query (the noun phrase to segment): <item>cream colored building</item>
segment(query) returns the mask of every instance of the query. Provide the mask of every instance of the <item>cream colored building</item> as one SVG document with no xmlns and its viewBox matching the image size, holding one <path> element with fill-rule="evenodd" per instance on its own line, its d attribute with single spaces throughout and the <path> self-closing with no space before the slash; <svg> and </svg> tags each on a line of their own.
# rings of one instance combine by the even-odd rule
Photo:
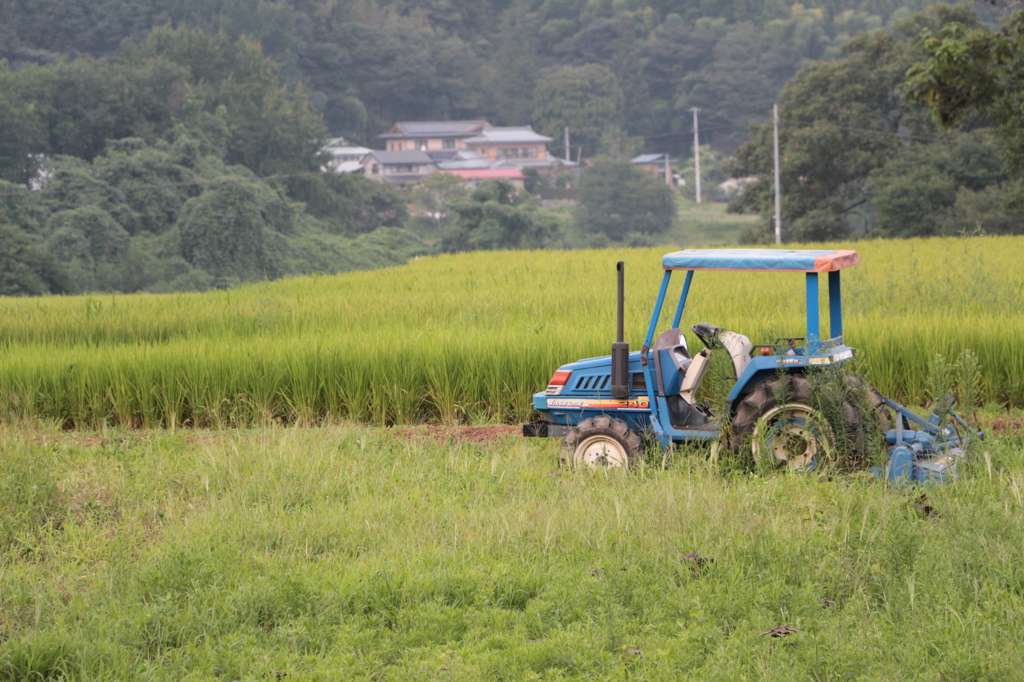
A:
<svg viewBox="0 0 1024 682">
<path fill-rule="evenodd" d="M 376 150 L 366 155 L 362 160 L 363 174 L 367 177 L 388 182 L 395 185 L 402 186 L 419 182 L 425 176 L 436 171 L 437 167 L 435 163 L 426 152 L 418 151 L 406 151 L 396 152 Z"/>
<path fill-rule="evenodd" d="M 549 165 L 547 145 L 553 139 L 536 133 L 529 125 L 521 127 L 493 127 L 465 140 L 466 147 L 491 162 L 506 161 L 513 165 Z"/>
<path fill-rule="evenodd" d="M 476 136 L 493 127 L 487 121 L 476 120 L 474 121 L 444 121 L 398 122 L 386 133 L 378 137 L 386 141 L 386 151 L 454 151 L 465 148 L 465 140 Z"/>
</svg>

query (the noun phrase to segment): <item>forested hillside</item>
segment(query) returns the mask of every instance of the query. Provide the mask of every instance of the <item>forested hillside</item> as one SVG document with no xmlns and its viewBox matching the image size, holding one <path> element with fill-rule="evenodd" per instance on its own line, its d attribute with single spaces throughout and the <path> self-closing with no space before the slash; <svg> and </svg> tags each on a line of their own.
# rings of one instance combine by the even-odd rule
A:
<svg viewBox="0 0 1024 682">
<path fill-rule="evenodd" d="M 784 240 L 841 240 L 852 235 L 894 238 L 960 234 L 1019 234 L 1023 232 L 1024 127 L 1019 100 L 1024 84 L 1020 60 L 1024 52 L 1024 12 L 1008 12 L 998 27 L 967 2 L 953 6 L 941 5 L 895 23 L 892 27 L 856 36 L 843 47 L 841 58 L 807 65 L 786 83 L 779 95 L 782 168 L 782 231 Z M 728 208 L 735 212 L 758 211 L 764 216 L 763 228 L 745 235 L 747 242 L 765 242 L 771 239 L 774 204 L 772 125 L 764 123 L 752 126 L 752 139 L 742 146 L 728 166 L 733 175 L 758 179 Z"/>
<path fill-rule="evenodd" d="M 323 122 L 300 90 L 281 86 L 275 65 L 254 42 L 186 28 L 157 27 L 141 42 L 126 41 L 112 57 L 89 57 L 0 69 L 0 282 L 0 295 L 99 291 L 160 291 L 202 289 L 308 272 L 331 272 L 396 264 L 425 251 L 423 243 L 399 228 L 406 216 L 405 197 L 389 185 L 356 176 L 325 175 L 319 171 Z"/>
<path fill-rule="evenodd" d="M 952 20 L 982 32 L 983 22 L 967 5 L 915 15 L 929 0 L 813 0 L 797 5 L 779 0 L 185 0 L 10 0 L 0 10 L 0 294 L 203 289 L 294 274 L 380 267 L 432 250 L 657 243 L 651 235 L 673 220 L 672 196 L 658 194 L 659 218 L 646 225 L 595 228 L 594 215 L 626 215 L 629 207 L 582 206 L 574 221 L 594 233 L 577 239 L 569 216 L 539 215 L 537 200 L 500 185 L 469 195 L 443 183 L 416 195 L 358 176 L 324 175 L 320 148 L 329 135 L 379 148 L 378 136 L 396 120 L 485 118 L 498 125 L 530 125 L 555 139 L 549 151 L 561 157 L 563 127 L 570 127 L 574 156 L 626 158 L 637 152 L 669 152 L 685 160 L 690 154 L 693 107 L 701 109 L 701 134 L 712 161 L 736 153 L 731 172 L 761 178 L 733 208 L 769 214 L 769 109 L 779 99 L 784 111 L 786 238 L 825 239 L 867 233 L 901 236 L 961 232 L 968 223 L 990 232 L 1017 232 L 1021 225 L 1003 212 L 1013 179 L 991 141 L 993 116 L 973 119 L 956 132 L 930 122 L 925 96 L 912 102 L 902 95 L 907 68 L 926 56 L 915 38 Z M 599 169 L 614 186 L 638 181 L 630 169 L 599 163 L 580 187 L 603 199 Z M 440 224 L 426 242 L 409 230 L 408 205 L 418 206 Z M 754 230 L 745 238 L 761 242 L 770 231 Z M 717 160 L 705 168 L 723 176 Z"/>
<path fill-rule="evenodd" d="M 530 123 L 547 134 L 560 133 L 564 119 L 577 124 L 588 154 L 617 150 L 619 146 L 686 149 L 685 136 L 665 137 L 656 145 L 650 137 L 689 131 L 689 107 L 702 107 L 706 126 L 718 143 L 732 148 L 745 139 L 747 122 L 765 117 L 783 83 L 810 60 L 832 57 L 855 33 L 887 25 L 932 3 L 924 0 L 766 0 L 278 0 L 12 0 L 0 9 L 0 54 L 12 64 L 53 62 L 67 56 L 116 54 L 123 39 L 143 40 L 155 25 L 186 26 L 259 41 L 265 53 L 279 63 L 285 82 L 301 86 L 331 133 L 369 144 L 395 120 L 480 117 L 505 125 Z M 593 87 L 570 98 L 562 85 L 585 72 Z M 603 119 L 583 118 L 583 112 L 600 104 L 604 99 Z"/>
</svg>

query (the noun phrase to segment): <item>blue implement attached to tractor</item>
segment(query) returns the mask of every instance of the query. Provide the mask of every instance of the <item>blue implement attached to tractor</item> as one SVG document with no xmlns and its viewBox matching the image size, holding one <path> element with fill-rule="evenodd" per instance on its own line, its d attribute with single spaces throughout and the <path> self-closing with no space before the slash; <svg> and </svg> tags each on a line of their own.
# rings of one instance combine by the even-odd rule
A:
<svg viewBox="0 0 1024 682">
<path fill-rule="evenodd" d="M 632 352 L 624 339 L 624 263 L 618 262 L 618 334 L 610 356 L 586 359 L 558 367 L 545 390 L 533 396 L 533 406 L 543 419 L 524 426 L 524 436 L 563 438 L 565 459 L 574 465 L 627 467 L 640 455 L 647 440 L 669 449 L 675 444 L 724 438 L 733 448 L 748 447 L 754 459 L 797 470 L 815 467 L 833 447 L 834 431 L 816 408 L 808 373 L 817 368 L 842 365 L 855 356 L 855 350 L 844 344 L 841 271 L 860 263 L 856 250 L 715 249 L 678 251 L 662 257 L 664 273 L 642 349 Z M 692 356 L 680 329 L 696 271 L 715 271 L 805 273 L 807 336 L 773 340 L 773 344 L 754 346 L 745 335 L 702 322 L 690 327 L 705 348 Z M 971 429 L 952 409 L 952 399 L 942 400 L 927 420 L 883 396 L 852 373 L 843 379 L 865 398 L 855 405 L 847 399 L 840 408 L 848 440 L 855 449 L 864 445 L 866 430 L 880 429 L 890 449 L 887 465 L 872 471 L 896 482 L 922 483 L 953 476 L 955 460 L 962 455 Z M 727 419 L 716 419 L 707 403 L 698 404 L 695 397 L 709 366 L 712 351 L 729 353 L 735 382 L 726 398 Z M 672 277 L 677 270 L 686 272 L 670 328 L 656 335 Z M 823 338 L 819 316 L 819 274 L 828 276 L 828 336 Z"/>
</svg>

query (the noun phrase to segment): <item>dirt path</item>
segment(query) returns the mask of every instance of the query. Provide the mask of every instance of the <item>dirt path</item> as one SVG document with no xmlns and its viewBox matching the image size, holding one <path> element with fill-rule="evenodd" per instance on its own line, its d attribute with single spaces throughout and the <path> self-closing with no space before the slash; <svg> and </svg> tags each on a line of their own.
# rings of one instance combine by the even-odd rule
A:
<svg viewBox="0 0 1024 682">
<path fill-rule="evenodd" d="M 405 439 L 414 440 L 434 440 L 439 443 L 473 443 L 483 445 L 494 444 L 506 437 L 521 435 L 523 427 L 511 425 L 485 426 L 470 426 L 431 424 L 425 424 L 412 427 L 399 428 L 394 430 L 395 435 Z"/>
<path fill-rule="evenodd" d="M 992 430 L 994 436 L 1019 435 L 1024 434 L 1024 418 L 997 417 L 989 419 L 982 418 L 981 421 L 984 428 Z"/>
</svg>

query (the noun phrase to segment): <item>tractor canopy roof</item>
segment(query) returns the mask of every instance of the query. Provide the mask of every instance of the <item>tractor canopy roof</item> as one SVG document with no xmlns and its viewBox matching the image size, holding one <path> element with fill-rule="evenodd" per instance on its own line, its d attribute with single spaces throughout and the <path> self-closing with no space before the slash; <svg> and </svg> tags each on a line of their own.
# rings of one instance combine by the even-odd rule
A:
<svg viewBox="0 0 1024 682">
<path fill-rule="evenodd" d="M 859 264 L 859 256 L 855 250 L 792 250 L 770 249 L 690 249 L 667 254 L 663 258 L 663 270 L 710 270 L 743 271 L 809 272 L 832 272 Z"/>
</svg>

